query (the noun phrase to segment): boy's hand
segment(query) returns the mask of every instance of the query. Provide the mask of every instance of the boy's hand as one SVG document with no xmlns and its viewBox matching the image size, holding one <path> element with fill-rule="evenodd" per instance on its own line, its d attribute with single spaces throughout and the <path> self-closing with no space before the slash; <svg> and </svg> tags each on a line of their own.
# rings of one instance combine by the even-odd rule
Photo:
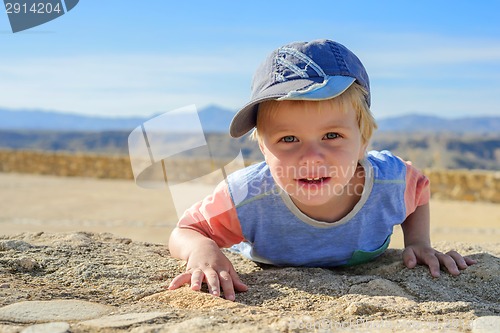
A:
<svg viewBox="0 0 500 333">
<path fill-rule="evenodd" d="M 440 268 L 444 266 L 450 274 L 455 276 L 460 274 L 460 270 L 466 269 L 470 265 L 474 265 L 476 261 L 467 257 L 463 257 L 455 251 L 450 251 L 445 254 L 437 251 L 430 245 L 430 221 L 429 204 L 425 204 L 417 207 L 413 213 L 409 215 L 402 225 L 405 243 L 405 249 L 403 252 L 403 260 L 405 265 L 409 268 L 413 268 L 418 264 L 423 264 L 428 266 L 433 277 L 440 277 Z"/>
<path fill-rule="evenodd" d="M 215 296 L 220 296 L 223 290 L 225 299 L 235 301 L 235 290 L 241 292 L 249 289 L 239 278 L 233 266 L 226 256 L 222 253 L 218 247 L 199 247 L 191 252 L 187 262 L 187 268 L 185 272 L 175 277 L 170 284 L 168 290 L 174 290 L 189 282 L 192 290 L 200 290 L 202 282 L 206 282 L 210 293 Z"/>
<path fill-rule="evenodd" d="M 450 274 L 456 276 L 460 274 L 460 270 L 464 270 L 470 265 L 477 263 L 477 261 L 467 257 L 464 257 L 455 251 L 450 251 L 445 254 L 438 251 L 429 246 L 424 244 L 425 245 L 413 245 L 407 246 L 403 252 L 403 261 L 407 268 L 413 268 L 418 264 L 423 264 L 428 266 L 433 277 L 440 277 L 440 268 L 444 266 Z"/>
</svg>

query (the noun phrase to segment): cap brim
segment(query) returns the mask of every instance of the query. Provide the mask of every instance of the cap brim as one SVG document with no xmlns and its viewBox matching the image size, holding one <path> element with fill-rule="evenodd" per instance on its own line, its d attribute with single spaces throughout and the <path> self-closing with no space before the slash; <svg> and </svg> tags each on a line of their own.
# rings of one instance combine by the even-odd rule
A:
<svg viewBox="0 0 500 333">
<path fill-rule="evenodd" d="M 235 114 L 230 125 L 230 135 L 235 138 L 241 137 L 252 129 L 256 124 L 258 105 L 264 101 L 273 100 L 308 100 L 315 101 L 328 99 L 336 97 L 341 94 L 354 83 L 355 78 L 344 76 L 333 76 L 329 78 L 330 83 L 326 84 L 321 83 L 322 78 L 299 79 L 282 82 L 274 85 L 264 90 L 258 94 L 248 103 Z"/>
</svg>

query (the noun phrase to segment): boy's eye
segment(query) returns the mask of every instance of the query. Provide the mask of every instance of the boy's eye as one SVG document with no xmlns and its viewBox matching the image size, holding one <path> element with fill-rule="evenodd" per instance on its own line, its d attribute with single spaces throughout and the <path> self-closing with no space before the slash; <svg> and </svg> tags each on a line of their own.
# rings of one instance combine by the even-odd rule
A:
<svg viewBox="0 0 500 333">
<path fill-rule="evenodd" d="M 340 137 L 340 135 L 336 133 L 332 132 L 329 132 L 325 134 L 324 139 L 335 139 L 339 137 Z"/>
<path fill-rule="evenodd" d="M 294 136 L 284 136 L 284 137 L 280 139 L 280 141 L 288 143 L 293 142 L 295 142 L 299 140 Z"/>
</svg>

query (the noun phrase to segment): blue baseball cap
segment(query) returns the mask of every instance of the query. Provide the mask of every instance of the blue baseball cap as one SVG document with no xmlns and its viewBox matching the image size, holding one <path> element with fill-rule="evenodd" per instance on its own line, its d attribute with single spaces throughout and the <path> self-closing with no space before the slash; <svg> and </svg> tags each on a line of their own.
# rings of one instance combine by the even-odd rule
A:
<svg viewBox="0 0 500 333">
<path fill-rule="evenodd" d="M 369 78 L 363 65 L 356 55 L 341 44 L 330 40 L 323 39 L 306 42 L 294 42 L 281 47 L 272 52 L 258 68 L 255 73 L 252 85 L 251 101 L 237 112 L 230 125 L 230 135 L 235 138 L 240 137 L 255 127 L 259 103 L 270 100 L 307 100 L 318 101 L 337 97 L 350 87 L 355 81 L 367 90 L 366 102 L 370 107 L 370 95 Z"/>
</svg>

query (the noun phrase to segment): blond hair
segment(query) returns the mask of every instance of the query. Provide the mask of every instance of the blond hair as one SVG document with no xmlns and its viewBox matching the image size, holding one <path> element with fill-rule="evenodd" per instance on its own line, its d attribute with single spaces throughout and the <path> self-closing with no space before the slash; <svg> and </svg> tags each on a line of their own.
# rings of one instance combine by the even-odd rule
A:
<svg viewBox="0 0 500 333">
<path fill-rule="evenodd" d="M 345 104 L 350 103 L 356 112 L 356 116 L 363 144 L 368 143 L 371 138 L 373 133 L 377 128 L 376 122 L 367 104 L 365 97 L 367 93 L 363 87 L 356 83 L 353 83 L 347 90 L 337 97 L 330 100 L 340 104 L 342 110 L 346 110 Z M 266 101 L 259 104 L 256 126 L 250 137 L 252 139 L 261 142 L 261 138 L 257 130 L 264 127 L 264 117 L 260 116 L 262 112 L 266 112 L 268 117 L 273 117 L 279 105 L 280 101 L 274 100 Z M 307 103 L 314 102 L 316 101 L 302 100 L 297 100 L 293 103 Z"/>
</svg>

